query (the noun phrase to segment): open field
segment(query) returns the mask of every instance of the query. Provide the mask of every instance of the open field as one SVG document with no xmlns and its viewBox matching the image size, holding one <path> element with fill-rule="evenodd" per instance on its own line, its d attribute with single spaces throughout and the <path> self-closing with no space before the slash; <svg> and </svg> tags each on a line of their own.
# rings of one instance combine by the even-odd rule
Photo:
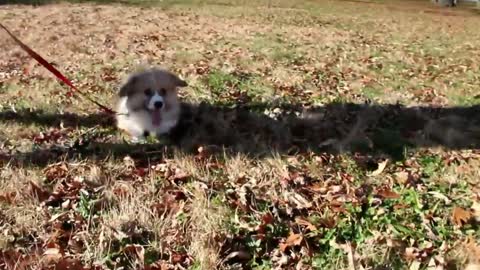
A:
<svg viewBox="0 0 480 270">
<path fill-rule="evenodd" d="M 300 1 L 166 0 L 161 2 L 128 0 L 54 4 L 50 1 L 32 1 L 38 6 L 0 4 L 0 22 L 72 79 L 79 88 L 109 107 L 125 75 L 145 65 L 160 65 L 175 71 L 190 84 L 180 92 L 185 105 L 180 130 L 162 142 L 132 145 L 94 105 L 73 95 L 0 30 L 0 269 L 413 269 L 480 269 L 480 86 L 480 17 L 475 10 L 466 8 L 443 9 L 417 2 L 351 1 Z"/>
</svg>

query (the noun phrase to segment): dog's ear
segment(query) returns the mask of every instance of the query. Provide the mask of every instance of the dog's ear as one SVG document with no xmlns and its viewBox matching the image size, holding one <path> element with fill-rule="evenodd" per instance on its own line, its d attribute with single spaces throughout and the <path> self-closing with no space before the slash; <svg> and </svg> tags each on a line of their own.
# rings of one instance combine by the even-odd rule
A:
<svg viewBox="0 0 480 270">
<path fill-rule="evenodd" d="M 176 87 L 184 87 L 188 86 L 188 83 L 185 81 L 181 79 L 176 75 L 172 73 L 169 75 L 171 76 L 174 83 Z"/>
<path fill-rule="evenodd" d="M 137 76 L 131 76 L 127 81 L 127 82 L 122 85 L 119 91 L 119 96 L 122 97 L 129 96 L 132 92 L 134 88 L 134 85 L 137 81 Z"/>
</svg>

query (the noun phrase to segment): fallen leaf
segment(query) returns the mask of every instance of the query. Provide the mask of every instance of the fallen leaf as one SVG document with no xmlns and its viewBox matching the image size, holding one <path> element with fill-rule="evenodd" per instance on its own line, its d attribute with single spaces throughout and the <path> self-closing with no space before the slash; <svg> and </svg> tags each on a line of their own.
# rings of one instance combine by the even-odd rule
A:
<svg viewBox="0 0 480 270">
<path fill-rule="evenodd" d="M 301 226 L 305 226 L 308 230 L 312 231 L 316 231 L 317 230 L 316 226 L 311 223 L 308 221 L 302 218 L 298 217 L 295 220 L 297 224 Z"/>
<path fill-rule="evenodd" d="M 389 237 L 387 238 L 386 239 L 386 245 L 389 247 L 397 248 L 402 247 L 403 242 L 399 240 L 397 240 Z"/>
<path fill-rule="evenodd" d="M 395 210 L 401 209 L 405 209 L 410 207 L 409 205 L 402 203 L 398 203 L 400 204 L 395 204 L 394 207 Z"/>
<path fill-rule="evenodd" d="M 384 170 L 385 169 L 388 162 L 388 159 L 387 159 L 379 163 L 378 164 L 378 168 L 374 171 L 367 175 L 370 176 L 377 176 L 381 174 Z"/>
<path fill-rule="evenodd" d="M 54 248 L 47 248 L 43 254 L 43 261 L 45 264 L 49 264 L 57 262 L 62 258 L 61 250 L 58 248 L 56 247 L 52 247 Z"/>
<path fill-rule="evenodd" d="M 399 184 L 406 184 L 409 179 L 409 173 L 404 171 L 400 172 L 398 172 L 394 174 L 395 178 L 395 181 Z"/>
<path fill-rule="evenodd" d="M 272 224 L 274 222 L 274 218 L 272 214 L 268 213 L 267 213 L 262 216 L 262 223 L 258 226 L 256 230 L 258 234 L 256 235 L 259 237 L 264 237 L 265 235 L 266 230 L 267 226 Z"/>
<path fill-rule="evenodd" d="M 412 247 L 407 247 L 404 254 L 405 258 L 410 261 L 416 259 L 418 254 L 418 250 L 416 248 Z"/>
<path fill-rule="evenodd" d="M 17 250 L 8 249 L 10 250 L 0 250 L 0 269 L 31 269 L 31 266 L 37 264 L 40 258 L 37 256 L 41 254 L 34 253 L 29 255 L 23 254 Z"/>
<path fill-rule="evenodd" d="M 8 192 L 0 194 L 0 202 L 3 202 L 7 204 L 13 204 L 15 202 L 17 194 L 14 190 L 13 192 Z"/>
<path fill-rule="evenodd" d="M 377 195 L 386 199 L 396 199 L 400 198 L 400 195 L 397 193 L 393 191 L 388 188 L 383 188 L 377 191 Z"/>
<path fill-rule="evenodd" d="M 33 197 L 38 199 L 40 202 L 44 201 L 49 198 L 50 194 L 49 192 L 45 190 L 36 183 L 32 181 L 29 181 L 30 187 L 30 193 Z"/>
<path fill-rule="evenodd" d="M 472 216 L 472 213 L 469 211 L 462 209 L 464 208 L 459 207 L 455 207 L 453 210 L 452 217 L 454 224 L 458 226 L 462 226 L 465 223 L 469 221 Z"/>
<path fill-rule="evenodd" d="M 47 142 L 54 142 L 58 143 L 61 139 L 65 139 L 68 135 L 69 130 L 71 129 L 65 129 L 61 130 L 56 128 L 51 128 L 50 130 L 44 133 L 42 132 L 32 137 L 32 141 L 37 144 L 39 144 Z"/>
<path fill-rule="evenodd" d="M 188 257 L 186 254 L 180 253 L 173 253 L 171 256 L 171 262 L 174 264 L 180 264 L 184 262 Z"/>
<path fill-rule="evenodd" d="M 325 194 L 328 190 L 323 183 L 315 183 L 311 185 L 308 188 L 310 191 L 318 193 Z"/>
<path fill-rule="evenodd" d="M 283 253 L 289 247 L 293 246 L 297 246 L 300 245 L 303 239 L 303 236 L 300 234 L 290 233 L 289 237 L 286 239 L 285 243 L 281 243 L 279 246 L 280 249 Z"/>
<path fill-rule="evenodd" d="M 52 181 L 64 178 L 68 175 L 68 168 L 67 164 L 63 163 L 58 163 L 50 165 L 42 172 L 45 174 L 47 181 L 51 182 Z"/>
<path fill-rule="evenodd" d="M 339 193 L 343 190 L 343 186 L 341 185 L 333 185 L 331 187 L 330 185 L 328 192 L 329 190 L 329 194 L 330 193 L 336 194 Z"/>
<path fill-rule="evenodd" d="M 305 209 L 310 208 L 312 207 L 312 203 L 308 201 L 308 200 L 298 193 L 294 192 L 289 192 L 291 193 L 287 194 L 289 202 L 293 204 L 298 209 Z"/>
</svg>

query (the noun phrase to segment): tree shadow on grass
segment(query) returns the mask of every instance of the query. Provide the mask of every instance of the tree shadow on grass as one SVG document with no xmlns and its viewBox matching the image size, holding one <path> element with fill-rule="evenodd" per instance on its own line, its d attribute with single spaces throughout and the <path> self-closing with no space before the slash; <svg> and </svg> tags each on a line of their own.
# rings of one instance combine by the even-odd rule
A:
<svg viewBox="0 0 480 270">
<path fill-rule="evenodd" d="M 293 154 L 311 151 L 318 153 L 358 153 L 376 156 L 385 156 L 395 160 L 402 160 L 409 149 L 440 146 L 449 149 L 478 149 L 480 145 L 480 106 L 440 108 L 426 107 L 406 107 L 394 104 L 384 105 L 344 103 L 333 103 L 323 106 L 306 108 L 296 104 L 276 106 L 260 103 L 232 107 L 202 103 L 197 105 L 183 104 L 182 117 L 177 127 L 167 136 L 167 144 L 132 144 L 98 135 L 78 139 L 67 147 L 38 147 L 30 152 L 1 154 L 0 161 L 16 161 L 24 165 L 41 166 L 66 155 L 72 157 L 102 159 L 106 157 L 121 158 L 127 155 L 140 159 L 160 158 L 168 150 L 176 149 L 188 153 L 196 153 L 198 147 L 202 146 L 230 153 L 241 153 L 251 156 L 262 157 L 270 155 L 275 152 L 282 154 Z M 101 114 L 87 115 L 83 116 L 72 114 L 50 114 L 39 111 L 30 112 L 22 111 L 0 111 L 0 122 L 57 126 L 62 122 L 64 126 L 74 127 L 113 126 L 113 120 Z"/>
</svg>

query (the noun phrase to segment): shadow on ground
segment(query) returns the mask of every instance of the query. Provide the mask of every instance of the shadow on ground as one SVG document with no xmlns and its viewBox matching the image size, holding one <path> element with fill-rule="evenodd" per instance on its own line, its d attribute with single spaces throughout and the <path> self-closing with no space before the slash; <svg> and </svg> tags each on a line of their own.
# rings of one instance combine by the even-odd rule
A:
<svg viewBox="0 0 480 270">
<path fill-rule="evenodd" d="M 225 148 L 228 153 L 241 153 L 253 156 L 265 156 L 277 152 L 283 154 L 292 154 L 313 151 L 319 153 L 360 153 L 378 156 L 388 156 L 395 160 L 402 160 L 409 149 L 440 146 L 449 149 L 478 149 L 480 145 L 480 106 L 443 108 L 423 107 L 406 107 L 399 105 L 382 105 L 343 103 L 334 103 L 319 107 L 304 108 L 300 105 L 287 105 L 272 107 L 264 103 L 251 104 L 234 108 L 203 103 L 198 105 L 184 104 L 180 124 L 166 137 L 168 144 L 150 144 L 134 145 L 120 141 L 114 136 L 92 136 L 78 139 L 68 146 L 37 147 L 30 152 L 21 152 L 0 153 L 0 160 L 34 166 L 42 166 L 56 159 L 67 156 L 72 157 L 102 159 L 106 157 L 123 158 L 126 154 L 141 159 L 160 158 L 168 150 L 177 149 L 189 153 L 195 152 L 201 146 L 219 150 Z M 88 115 L 62 114 L 50 114 L 39 111 L 2 111 L 0 115 L 0 122 L 10 122 L 20 124 L 32 124 L 58 127 L 60 123 L 67 127 L 92 127 L 100 125 L 113 127 L 113 120 L 101 114 Z"/>
</svg>

